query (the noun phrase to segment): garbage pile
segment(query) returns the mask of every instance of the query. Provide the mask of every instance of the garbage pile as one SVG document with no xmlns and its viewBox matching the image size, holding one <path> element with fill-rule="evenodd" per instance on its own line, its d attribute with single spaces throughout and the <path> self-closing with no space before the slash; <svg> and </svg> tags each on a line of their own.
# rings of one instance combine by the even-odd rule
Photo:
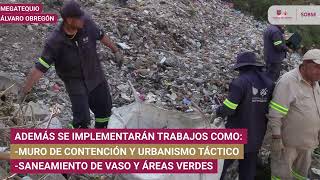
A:
<svg viewBox="0 0 320 180">
<path fill-rule="evenodd" d="M 267 24 L 253 19 L 253 17 L 247 16 L 236 10 L 230 9 L 228 5 L 218 0 L 202 1 L 192 1 L 188 0 L 180 1 L 169 0 L 163 1 L 146 0 L 142 1 L 129 1 L 128 7 L 124 8 L 115 7 L 108 1 L 82 1 L 95 20 L 119 46 L 123 50 L 126 60 L 124 68 L 120 71 L 108 60 L 112 59 L 112 53 L 106 52 L 105 47 L 99 47 L 100 55 L 111 87 L 115 106 L 120 106 L 133 102 L 133 98 L 130 94 L 129 87 L 126 80 L 130 79 L 141 96 L 146 102 L 154 103 L 169 109 L 174 109 L 186 112 L 193 111 L 187 106 L 192 102 L 197 103 L 205 113 L 211 113 L 214 106 L 224 99 L 228 89 L 229 82 L 237 74 L 229 68 L 233 65 L 235 57 L 239 52 L 248 51 L 255 51 L 262 61 L 263 48 L 262 35 Z"/>
<path fill-rule="evenodd" d="M 1 99 L 0 104 L 0 117 L 8 116 L 12 114 L 14 110 L 14 107 L 12 103 L 11 104 L 12 100 L 13 102 L 14 96 L 15 95 L 7 93 L 9 94 L 5 95 L 2 95 L 0 99 Z M 3 91 L 1 92 L 0 90 L 0 96 L 3 92 Z"/>
<path fill-rule="evenodd" d="M 261 48 L 261 35 L 264 25 L 236 11 L 230 9 L 225 5 L 218 1 L 142 1 L 137 3 L 129 4 L 129 8 L 103 10 L 106 6 L 101 2 L 94 5 L 94 9 L 89 8 L 96 20 L 113 37 L 125 53 L 127 61 L 120 78 L 112 78 L 113 73 L 119 74 L 116 68 L 106 63 L 106 73 L 110 76 L 109 81 L 113 89 L 115 103 L 120 106 L 133 100 L 127 93 L 128 86 L 122 82 L 129 78 L 132 79 L 135 87 L 144 99 L 148 102 L 156 103 L 169 109 L 177 109 L 185 112 L 193 110 L 183 107 L 192 101 L 198 104 L 207 113 L 211 113 L 211 106 L 216 104 L 214 96 L 224 96 L 229 83 L 235 73 L 229 70 L 234 60 L 235 55 L 240 51 L 250 50 L 260 52 Z M 104 56 L 104 50 L 100 49 L 103 59 L 108 59 L 108 53 Z M 245 29 L 245 31 L 239 31 L 238 27 Z M 238 18 L 243 19 L 238 22 Z"/>
<path fill-rule="evenodd" d="M 149 103 L 154 103 L 167 109 L 173 109 L 185 112 L 191 112 L 195 110 L 189 107 L 191 103 L 195 103 L 206 113 L 211 113 L 213 108 L 223 100 L 228 90 L 228 84 L 236 74 L 231 68 L 238 53 L 244 51 L 255 51 L 262 61 L 263 48 L 262 35 L 267 23 L 254 20 L 254 18 L 231 8 L 225 3 L 219 0 L 204 0 L 198 1 L 184 0 L 180 1 L 168 0 L 157 1 L 153 0 L 134 0 L 128 1 L 128 7 L 120 7 L 117 0 L 92 0 L 86 1 L 82 0 L 81 2 L 85 9 L 105 32 L 123 50 L 126 62 L 120 71 L 111 60 L 114 54 L 100 44 L 98 48 L 99 55 L 112 92 L 114 106 L 118 107 L 132 103 L 135 99 L 131 96 L 128 80 L 130 80 L 139 93 L 141 98 Z M 26 26 L 14 26 L 6 25 L 0 31 L 0 71 L 13 73 L 18 77 L 25 78 L 40 54 L 47 34 L 53 29 L 54 25 L 31 24 Z M 61 81 L 57 76 L 53 68 L 48 72 L 33 89 L 30 99 L 50 107 L 57 103 L 64 109 L 60 116 L 64 124 L 72 118 L 70 102 Z M 59 0 L 51 0 L 44 3 L 47 12 L 59 13 L 58 10 L 61 5 Z M 291 69 L 300 56 L 292 55 L 286 65 L 286 69 Z M 31 48 L 30 43 L 38 45 Z M 30 4 L 31 0 L 22 1 Z"/>
<path fill-rule="evenodd" d="M 253 51 L 257 53 L 259 60 L 263 63 L 263 44 L 262 39 L 264 30 L 267 26 L 266 22 L 257 21 L 252 17 L 230 8 L 229 5 L 219 0 L 128 0 L 128 7 L 119 7 L 117 0 L 80 0 L 86 11 L 91 14 L 93 18 L 105 32 L 119 47 L 123 51 L 126 62 L 120 71 L 111 60 L 113 56 L 111 52 L 101 45 L 97 49 L 111 89 L 114 107 L 119 107 L 131 104 L 134 100 L 128 80 L 130 80 L 139 94 L 139 98 L 146 103 L 150 103 L 168 110 L 176 110 L 188 113 L 195 111 L 194 103 L 206 114 L 210 114 L 214 107 L 218 106 L 227 94 L 229 81 L 237 74 L 231 68 L 238 53 L 245 51 Z M 53 29 L 54 25 L 31 24 L 29 25 L 4 25 L 0 30 L 0 72 L 9 73 L 22 79 L 26 77 L 41 52 L 46 35 Z M 57 76 L 53 68 L 48 72 L 33 89 L 29 97 L 30 105 L 38 109 L 40 115 L 37 119 L 42 119 L 50 115 L 50 107 L 56 106 L 64 110 L 51 122 L 56 122 L 58 127 L 65 126 L 72 118 L 71 105 L 62 82 Z M 60 0 L 50 0 L 44 2 L 45 12 L 59 13 Z M 299 55 L 291 54 L 285 62 L 285 70 L 291 70 L 299 61 Z M 11 105 L 1 111 L 0 118 L 12 113 Z M 34 3 L 33 0 L 24 0 L 20 3 Z M 268 145 L 263 154 L 268 154 Z M 46 122 L 41 126 L 46 127 Z M 10 94 L 7 98 L 11 98 Z"/>
</svg>

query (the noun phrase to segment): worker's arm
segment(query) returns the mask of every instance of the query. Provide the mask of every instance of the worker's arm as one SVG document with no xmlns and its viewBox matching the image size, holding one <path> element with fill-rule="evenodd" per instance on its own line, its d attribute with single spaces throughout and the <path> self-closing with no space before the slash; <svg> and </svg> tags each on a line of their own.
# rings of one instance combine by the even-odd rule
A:
<svg viewBox="0 0 320 180">
<path fill-rule="evenodd" d="M 112 41 L 105 33 L 102 28 L 100 28 L 91 18 L 87 21 L 89 24 L 93 29 L 94 35 L 95 33 L 96 40 L 98 40 L 104 45 L 109 48 L 110 48 L 113 53 L 117 53 L 118 52 L 118 48 L 117 47 Z"/>
<path fill-rule="evenodd" d="M 111 50 L 114 54 L 114 62 L 116 62 L 119 69 L 121 69 L 121 67 L 123 63 L 124 60 L 122 55 L 117 47 L 107 35 L 106 36 L 104 32 L 101 27 L 100 29 L 98 26 L 92 19 L 89 19 L 88 23 L 93 27 L 94 32 L 96 39 L 97 40 L 101 40 L 99 41 L 107 47 L 111 49 Z"/>
<path fill-rule="evenodd" d="M 104 35 L 101 40 L 100 40 L 102 44 L 103 44 L 107 47 L 110 48 L 113 53 L 117 53 L 119 51 L 117 47 L 111 40 L 108 36 Z"/>
<path fill-rule="evenodd" d="M 223 117 L 229 116 L 234 114 L 244 95 L 244 92 L 243 83 L 239 78 L 234 80 L 233 80 L 231 84 L 230 83 L 228 98 L 225 99 L 223 103 L 216 111 L 217 118 L 218 117 Z"/>
<path fill-rule="evenodd" d="M 58 47 L 57 43 L 55 43 L 54 38 L 50 37 L 46 42 L 42 52 L 40 58 L 36 61 L 35 66 L 31 71 L 28 76 L 22 88 L 22 95 L 24 95 L 30 92 L 34 84 L 36 84 L 43 75 L 43 74 L 47 72 L 51 66 L 55 61 L 56 57 L 57 57 Z"/>
<path fill-rule="evenodd" d="M 110 48 L 114 54 L 114 62 L 117 63 L 118 68 L 121 69 L 122 65 L 124 60 L 122 55 L 119 50 L 116 46 L 110 39 L 110 38 L 105 35 L 104 35 L 101 40 L 101 41 L 105 46 Z"/>
<path fill-rule="evenodd" d="M 286 43 L 285 41 L 282 33 L 280 32 L 275 32 L 271 35 L 272 43 L 273 41 L 273 45 L 278 51 L 282 52 L 283 51 L 287 51 L 288 49 L 287 45 L 286 47 Z"/>
<path fill-rule="evenodd" d="M 277 139 L 277 138 L 281 139 L 281 134 L 282 120 L 288 113 L 291 105 L 292 103 L 295 99 L 295 89 L 290 85 L 290 81 L 284 78 L 283 78 L 281 79 L 280 79 L 275 88 L 273 93 L 273 97 L 270 103 L 269 107 L 269 112 L 267 116 L 269 120 L 269 123 L 271 127 L 272 133 L 273 138 Z"/>
<path fill-rule="evenodd" d="M 44 73 L 42 72 L 38 69 L 37 68 L 33 68 L 28 76 L 22 89 L 24 94 L 26 94 L 30 92 L 34 84 L 36 84 L 43 75 Z"/>
</svg>

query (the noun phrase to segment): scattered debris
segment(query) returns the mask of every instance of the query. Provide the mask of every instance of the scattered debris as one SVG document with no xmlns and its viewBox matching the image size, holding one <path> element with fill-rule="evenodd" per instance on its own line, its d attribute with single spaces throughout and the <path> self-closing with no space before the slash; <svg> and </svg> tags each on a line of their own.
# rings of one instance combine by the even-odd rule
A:
<svg viewBox="0 0 320 180">
<path fill-rule="evenodd" d="M 125 59 L 124 67 L 120 70 L 110 61 L 113 57 L 112 53 L 100 44 L 98 46 L 99 57 L 109 83 L 113 101 L 113 106 L 128 109 L 137 108 L 132 104 L 135 100 L 127 83 L 129 79 L 139 94 L 139 100 L 152 104 L 145 105 L 148 110 L 153 111 L 155 106 L 172 111 L 177 111 L 188 118 L 198 110 L 193 108 L 190 104 L 196 104 L 206 116 L 212 113 L 214 108 L 224 99 L 228 91 L 228 84 L 236 74 L 231 68 L 237 53 L 244 51 L 255 51 L 259 57 L 260 61 L 263 61 L 263 49 L 262 34 L 268 23 L 257 21 L 253 18 L 233 9 L 229 5 L 218 0 L 200 1 L 182 0 L 184 1 L 167 0 L 163 1 L 147 0 L 128 1 L 128 5 L 122 8 L 112 1 L 96 0 L 80 0 L 85 9 L 92 14 L 93 18 L 118 45 L 122 49 Z M 25 79 L 42 49 L 48 32 L 53 31 L 54 25 L 33 24 L 28 26 L 4 25 L 0 30 L 0 93 L 12 85 L 10 78 L 1 78 L 3 74 Z M 0 127 L 6 127 L 21 125 L 29 127 L 39 125 L 38 119 L 44 121 L 41 126 L 65 127 L 72 117 L 70 100 L 61 81 L 52 67 L 33 89 L 28 98 L 28 102 L 36 109 L 36 117 L 33 123 L 25 120 L 12 122 L 8 124 L 0 122 Z M 13 102 L 19 89 L 16 85 L 6 95 L 6 106 L 0 106 L 0 118 L 9 119 L 6 117 L 12 115 L 14 109 L 19 108 Z M 291 54 L 285 62 L 285 71 L 292 69 L 299 63 L 301 57 L 297 54 Z M 50 0 L 43 5 L 51 11 L 57 14 L 62 1 Z M 48 108 L 57 105 L 64 110 L 48 123 L 47 118 L 50 113 Z M 264 146 L 262 156 L 267 157 L 270 153 L 269 146 Z M 19 3 L 32 3 L 32 0 L 23 0 Z M 29 110 L 26 114 L 29 118 L 33 116 Z M 192 123 L 185 126 L 192 127 Z M 118 114 L 120 119 L 125 118 Z M 7 2 L 0 0 L 1 4 Z M 163 127 L 169 125 L 162 123 Z M 232 178 L 236 177 L 233 172 Z"/>
<path fill-rule="evenodd" d="M 117 43 L 117 44 L 120 48 L 124 50 L 128 50 L 132 48 L 127 45 L 128 44 L 122 43 Z"/>
<path fill-rule="evenodd" d="M 152 104 L 148 104 L 140 100 L 138 94 L 133 87 L 132 91 L 136 101 L 131 104 L 117 108 L 113 108 L 113 114 L 110 119 L 108 126 L 108 128 L 119 129 L 127 128 L 131 129 L 142 128 L 140 129 L 149 128 L 153 129 L 154 128 L 161 129 L 172 128 L 170 129 L 179 128 L 225 128 L 224 123 L 220 123 L 218 127 L 213 124 L 210 124 L 205 116 L 202 112 L 185 113 L 177 111 L 163 109 Z M 223 164 L 223 160 L 218 160 L 218 173 L 214 174 L 190 174 L 186 175 L 178 174 L 122 174 L 116 175 L 115 179 L 132 180 L 130 179 L 145 180 L 153 179 L 156 180 L 165 180 L 169 178 L 173 180 L 185 179 L 186 178 L 189 180 L 215 179 L 219 179 L 222 171 Z"/>
</svg>

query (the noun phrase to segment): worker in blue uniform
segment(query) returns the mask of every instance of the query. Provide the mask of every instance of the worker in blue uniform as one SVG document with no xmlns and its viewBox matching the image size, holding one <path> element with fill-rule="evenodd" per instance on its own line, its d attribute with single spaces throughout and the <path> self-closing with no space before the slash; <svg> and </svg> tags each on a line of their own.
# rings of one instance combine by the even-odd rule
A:
<svg viewBox="0 0 320 180">
<path fill-rule="evenodd" d="M 95 114 L 95 128 L 106 128 L 111 115 L 112 101 L 107 82 L 98 57 L 96 46 L 98 41 L 111 49 L 114 54 L 116 63 L 121 67 L 123 60 L 122 55 L 116 46 L 104 33 L 102 29 L 98 27 L 94 21 L 83 11 L 78 3 L 73 0 L 65 1 L 65 3 L 61 10 L 61 16 L 63 20 L 50 34 L 46 41 L 42 52 L 34 67 L 29 75 L 20 92 L 18 98 L 20 102 L 30 91 L 34 84 L 47 72 L 50 67 L 54 65 L 57 74 L 63 81 L 71 101 L 73 114 L 73 121 L 68 125 L 72 128 L 87 128 L 90 124 L 90 113 L 89 108 Z"/>
<path fill-rule="evenodd" d="M 282 70 L 282 63 L 286 56 L 288 50 L 289 52 L 289 48 L 287 47 L 284 35 L 285 30 L 283 25 L 271 25 L 265 30 L 264 35 L 264 57 L 266 64 L 267 72 L 270 78 L 275 82 L 279 79 L 281 70 Z"/>
<path fill-rule="evenodd" d="M 273 86 L 273 82 L 262 69 L 263 65 L 256 62 L 256 55 L 252 52 L 245 52 L 237 55 L 237 62 L 234 67 L 235 70 L 239 71 L 239 76 L 232 81 L 229 88 L 229 92 L 228 96 L 220 107 L 217 108 L 216 115 L 223 118 L 227 117 L 226 128 L 243 128 L 247 129 L 248 142 L 244 147 L 244 159 L 239 160 L 239 180 L 254 180 L 256 173 L 256 169 L 257 155 L 263 141 L 267 126 L 267 115 L 269 102 L 272 96 Z M 235 161 L 226 159 L 224 163 L 223 171 L 220 179 L 223 180 L 226 174 L 228 167 Z"/>
</svg>

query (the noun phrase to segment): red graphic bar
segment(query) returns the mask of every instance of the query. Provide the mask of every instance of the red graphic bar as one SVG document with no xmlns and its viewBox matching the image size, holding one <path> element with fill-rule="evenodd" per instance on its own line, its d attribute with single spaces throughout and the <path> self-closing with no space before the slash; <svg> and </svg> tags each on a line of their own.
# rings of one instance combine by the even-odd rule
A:
<svg viewBox="0 0 320 180">
<path fill-rule="evenodd" d="M 59 174 L 64 173 L 71 173 L 88 174 L 95 173 L 99 174 L 114 173 L 210 173 L 212 174 L 217 173 L 217 160 L 10 160 L 11 168 L 11 173 L 25 173 L 34 174 L 57 173 Z"/>
<path fill-rule="evenodd" d="M 41 4 L 29 4 L 25 3 L 27 4 L 0 4 L 0 13 L 41 13 L 43 10 L 43 5 Z"/>
<path fill-rule="evenodd" d="M 11 143 L 14 144 L 247 144 L 247 129 L 13 129 L 11 131 Z"/>
<path fill-rule="evenodd" d="M 45 13 L 41 14 L 35 14 L 15 13 L 0 13 L 0 24 L 22 24 L 37 23 L 41 24 L 42 23 L 56 23 L 58 20 L 58 15 L 56 14 Z"/>
</svg>

